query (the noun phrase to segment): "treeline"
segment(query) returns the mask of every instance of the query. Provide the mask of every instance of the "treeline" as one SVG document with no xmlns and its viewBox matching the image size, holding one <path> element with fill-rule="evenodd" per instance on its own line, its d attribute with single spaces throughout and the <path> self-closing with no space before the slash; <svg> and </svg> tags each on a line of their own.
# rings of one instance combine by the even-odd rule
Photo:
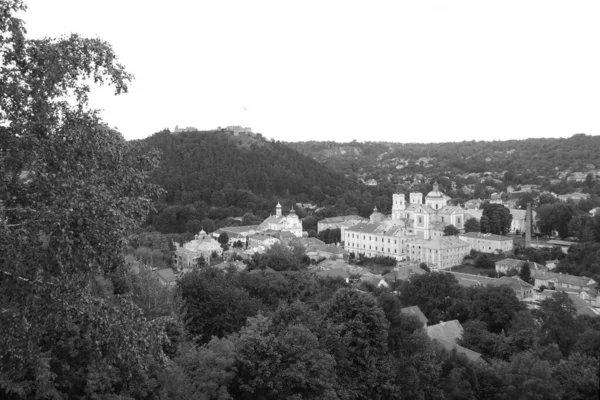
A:
<svg viewBox="0 0 600 400">
<path fill-rule="evenodd" d="M 558 170 L 589 171 L 588 164 L 593 164 L 595 168 L 599 168 L 597 155 L 600 151 L 600 136 L 577 134 L 569 138 L 563 139 L 546 138 L 502 141 L 472 141 L 436 143 L 353 142 L 347 143 L 325 142 L 291 142 L 287 145 L 330 166 L 346 174 L 365 174 L 381 178 L 390 173 L 412 174 L 416 173 L 443 174 L 448 170 L 453 174 L 510 171 L 509 181 L 513 184 L 530 183 L 534 180 L 539 180 L 538 176 L 549 176 Z M 421 157 L 434 159 L 428 163 L 418 163 Z M 411 161 L 407 165 L 401 164 L 402 159 Z M 396 170 L 396 165 L 404 165 L 400 171 Z"/>
</svg>

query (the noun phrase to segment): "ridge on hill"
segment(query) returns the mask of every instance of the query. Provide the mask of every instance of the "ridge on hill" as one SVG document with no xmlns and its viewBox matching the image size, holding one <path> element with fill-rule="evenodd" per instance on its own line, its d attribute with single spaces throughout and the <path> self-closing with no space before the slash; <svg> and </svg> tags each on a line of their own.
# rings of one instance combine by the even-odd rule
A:
<svg viewBox="0 0 600 400">
<path fill-rule="evenodd" d="M 358 179 L 378 178 L 388 180 L 389 176 L 400 176 L 419 173 L 431 175 L 444 173 L 455 175 L 466 173 L 475 173 L 508 171 L 514 174 L 522 174 L 526 180 L 540 177 L 550 179 L 557 177 L 563 172 L 584 171 L 600 167 L 598 156 L 600 152 L 600 136 L 577 134 L 569 138 L 554 139 L 550 138 L 498 141 L 472 141 L 437 143 L 352 142 L 346 143 L 308 141 L 285 143 L 290 147 L 349 176 Z"/>
<path fill-rule="evenodd" d="M 215 222 L 231 217 L 241 217 L 249 213 L 256 220 L 265 218 L 273 211 L 277 202 L 281 201 L 285 213 L 296 202 L 321 204 L 330 199 L 346 196 L 345 208 L 372 210 L 374 205 L 369 195 L 366 202 L 361 196 L 361 188 L 359 184 L 346 178 L 341 174 L 280 142 L 266 140 L 259 134 L 246 133 L 237 135 L 226 131 L 209 131 L 181 132 L 175 135 L 163 130 L 145 139 L 136 141 L 143 152 L 154 148 L 162 153 L 160 167 L 151 175 L 151 181 L 163 187 L 166 192 L 158 202 L 158 214 L 150 216 L 149 223 L 156 229 L 165 233 L 178 233 L 195 231 L 207 218 Z M 250 218 L 242 222 L 256 222 Z"/>
</svg>

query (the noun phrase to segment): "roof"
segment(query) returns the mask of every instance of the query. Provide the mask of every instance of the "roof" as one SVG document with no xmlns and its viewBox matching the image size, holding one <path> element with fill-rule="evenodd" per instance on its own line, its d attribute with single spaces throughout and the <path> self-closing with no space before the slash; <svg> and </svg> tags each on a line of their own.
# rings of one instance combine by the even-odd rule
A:
<svg viewBox="0 0 600 400">
<path fill-rule="evenodd" d="M 221 228 L 216 231 L 220 233 L 224 231 L 225 232 L 230 233 L 228 232 L 241 233 L 245 233 L 254 230 L 258 229 L 258 225 L 248 225 L 246 226 L 235 226 L 225 227 Z"/>
<path fill-rule="evenodd" d="M 376 223 L 366 222 L 360 222 L 348 228 L 347 227 L 346 232 L 350 232 L 368 234 L 374 234 L 392 236 L 404 236 L 405 227 L 401 224 Z"/>
<path fill-rule="evenodd" d="M 412 275 L 418 275 L 428 273 L 417 265 L 408 265 L 406 266 L 400 266 L 394 269 L 389 273 L 384 275 L 384 278 L 391 281 L 400 280 L 407 280 Z"/>
<path fill-rule="evenodd" d="M 516 276 L 508 277 L 510 276 L 504 276 L 490 283 L 493 286 L 498 286 L 505 285 L 516 291 L 524 290 L 529 290 L 533 288 L 533 286 Z"/>
<path fill-rule="evenodd" d="M 423 248 L 434 249 L 440 250 L 443 249 L 459 247 L 469 247 L 470 245 L 466 242 L 462 240 L 455 236 L 436 236 L 427 241 L 423 244 Z"/>
<path fill-rule="evenodd" d="M 422 312 L 418 306 L 409 306 L 411 307 L 402 308 L 401 311 L 403 314 L 416 316 L 424 325 L 427 324 L 428 320 L 424 314 Z"/>
<path fill-rule="evenodd" d="M 177 275 L 173 273 L 172 268 L 167 268 L 169 269 L 162 269 L 157 271 L 158 277 L 164 281 L 164 282 L 169 283 L 173 282 L 177 279 Z"/>
<path fill-rule="evenodd" d="M 535 280 L 550 280 L 555 281 L 560 283 L 574 285 L 583 287 L 584 286 L 595 285 L 598 283 L 590 277 L 577 276 L 565 274 L 549 272 L 541 272 L 535 276 Z"/>
<path fill-rule="evenodd" d="M 435 325 L 429 326 L 425 328 L 429 337 L 432 339 L 444 340 L 449 342 L 454 345 L 456 345 L 456 341 L 462 337 L 463 329 L 462 325 L 460 324 L 458 320 L 453 320 L 451 321 L 441 322 Z"/>
<path fill-rule="evenodd" d="M 549 240 L 547 243 L 547 244 L 561 246 L 569 246 L 578 243 L 568 241 L 558 240 Z"/>
<path fill-rule="evenodd" d="M 458 353 L 465 355 L 470 361 L 477 361 L 482 358 L 481 354 L 474 351 L 466 348 L 457 344 L 454 344 L 448 341 L 439 339 L 433 339 L 438 343 L 446 349 L 446 350 L 451 351 L 455 349 Z"/>
<path fill-rule="evenodd" d="M 359 216 L 357 215 L 348 215 L 346 216 L 340 216 L 322 219 L 323 220 L 318 221 L 318 223 L 339 223 L 344 222 L 350 220 L 365 221 L 368 219 Z"/>
<path fill-rule="evenodd" d="M 349 278 L 350 274 L 346 268 L 334 268 L 330 269 L 323 270 L 316 272 L 317 277 L 318 276 L 325 277 L 336 277 Z"/>
<path fill-rule="evenodd" d="M 492 283 L 496 281 L 496 278 L 493 278 L 475 275 L 461 273 L 453 272 L 449 272 L 454 275 L 458 282 L 460 286 L 467 287 L 481 285 L 485 286 Z"/>
<path fill-rule="evenodd" d="M 273 239 L 276 240 L 278 239 L 271 237 L 273 236 L 268 236 L 259 234 L 255 234 L 250 236 L 249 235 L 249 239 L 254 240 L 264 241 L 269 239 Z"/>
<path fill-rule="evenodd" d="M 587 303 L 582 299 L 575 293 L 567 293 L 567 294 L 572 301 L 577 310 L 577 314 L 580 315 L 587 315 L 592 316 L 594 317 L 598 315 L 592 309 L 588 303 Z"/>
<path fill-rule="evenodd" d="M 495 241 L 514 241 L 511 237 L 486 233 L 486 234 L 478 232 L 469 232 L 467 233 L 463 233 L 459 235 L 459 238 L 464 237 L 477 239 L 481 239 Z"/>
<path fill-rule="evenodd" d="M 343 254 L 344 254 L 345 250 L 341 248 L 334 245 L 329 245 L 319 250 L 322 252 L 325 252 L 338 255 Z"/>
</svg>

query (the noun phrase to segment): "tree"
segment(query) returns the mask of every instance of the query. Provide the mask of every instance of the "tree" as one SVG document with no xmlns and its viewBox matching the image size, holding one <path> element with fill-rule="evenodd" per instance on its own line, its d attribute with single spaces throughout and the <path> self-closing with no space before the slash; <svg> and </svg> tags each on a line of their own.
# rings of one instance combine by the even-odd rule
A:
<svg viewBox="0 0 600 400">
<path fill-rule="evenodd" d="M 442 272 L 432 272 L 434 273 L 424 274 L 413 277 L 408 281 L 403 282 L 400 292 L 401 292 L 400 298 L 404 306 L 417 305 L 429 320 L 429 324 L 435 324 L 445 319 L 453 303 L 454 299 L 461 297 L 462 289 L 453 275 Z"/>
<path fill-rule="evenodd" d="M 481 232 L 480 221 L 476 218 L 469 218 L 465 221 L 464 226 L 465 232 Z"/>
<path fill-rule="evenodd" d="M 575 317 L 577 311 L 572 301 L 568 296 L 566 292 L 560 291 L 553 296 L 544 300 L 540 304 L 540 309 L 542 312 L 542 324 L 541 329 L 542 343 L 548 344 L 553 343 L 557 344 L 563 355 L 568 356 L 571 350 L 576 343 L 579 329 Z"/>
<path fill-rule="evenodd" d="M 250 297 L 249 293 L 244 289 L 235 286 L 232 274 L 213 268 L 206 268 L 202 270 L 195 270 L 183 276 L 178 282 L 177 287 L 186 308 L 189 320 L 187 325 L 189 333 L 197 337 L 201 343 L 208 343 L 213 336 L 220 337 L 236 332 L 245 324 L 247 317 L 256 315 L 261 306 L 260 301 Z"/>
<path fill-rule="evenodd" d="M 529 263 L 525 263 L 521 268 L 519 274 L 520 279 L 528 283 L 531 283 L 531 271 L 529 265 Z"/>
<path fill-rule="evenodd" d="M 507 286 L 490 286 L 482 288 L 478 288 L 472 300 L 470 312 L 470 317 L 484 322 L 492 333 L 498 333 L 508 328 L 515 313 L 523 309 L 523 306 L 516 296 L 513 290 Z"/>
<path fill-rule="evenodd" d="M 458 236 L 459 232 L 459 230 L 453 225 L 446 225 L 443 230 L 444 236 Z"/>
<path fill-rule="evenodd" d="M 235 398 L 248 399 L 262 398 L 267 399 L 289 398 L 322 399 L 337 399 L 335 392 L 335 359 L 321 347 L 317 336 L 304 326 L 292 324 L 274 327 L 270 319 L 262 316 L 249 319 L 236 341 L 237 354 L 235 363 L 236 375 L 230 388 Z"/>
<path fill-rule="evenodd" d="M 110 45 L 99 39 L 87 39 L 75 34 L 59 39 L 28 40 L 23 24 L 13 14 L 26 9 L 21 0 L 7 0 L 0 7 L 0 75 L 3 79 L 0 94 L 0 205 L 3 222 L 0 226 L 0 316 L 0 354 L 4 355 L 0 368 L 0 395 L 11 394 L 21 398 L 102 397 L 125 395 L 141 397 L 149 394 L 149 375 L 162 362 L 161 329 L 150 322 L 128 296 L 92 292 L 94 278 L 124 268 L 128 237 L 136 230 L 152 208 L 151 200 L 161 192 L 146 180 L 159 161 L 155 154 L 144 154 L 135 143 L 127 143 L 120 134 L 101 122 L 97 112 L 88 108 L 89 81 L 111 82 L 117 94 L 126 92 L 131 76 L 119 63 Z"/>
<path fill-rule="evenodd" d="M 222 232 L 219 236 L 218 238 L 218 242 L 222 245 L 224 245 L 228 243 L 229 241 L 229 237 L 227 233 L 226 232 Z"/>
<path fill-rule="evenodd" d="M 537 227 L 541 234 L 547 236 L 551 236 L 555 230 L 558 234 L 563 239 L 568 237 L 569 229 L 569 223 L 575 214 L 575 208 L 573 204 L 558 203 L 553 204 L 544 204 L 538 208 L 537 219 Z"/>
<path fill-rule="evenodd" d="M 500 204 L 489 203 L 484 205 L 481 221 L 481 233 L 491 233 L 501 235 L 505 235 L 510 231 L 512 219 L 512 216 L 509 209 Z"/>
</svg>

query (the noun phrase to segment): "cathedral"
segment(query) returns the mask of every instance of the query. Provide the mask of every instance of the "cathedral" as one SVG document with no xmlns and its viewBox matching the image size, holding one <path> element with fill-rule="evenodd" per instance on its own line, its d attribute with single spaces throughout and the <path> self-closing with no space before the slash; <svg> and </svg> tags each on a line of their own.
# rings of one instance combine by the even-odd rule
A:
<svg viewBox="0 0 600 400">
<path fill-rule="evenodd" d="M 297 237 L 302 237 L 302 223 L 292 207 L 287 217 L 282 215 L 282 205 L 278 202 L 276 209 L 276 215 L 272 215 L 257 227 L 257 231 L 271 230 L 280 231 L 289 231 Z"/>
<path fill-rule="evenodd" d="M 463 228 L 465 217 L 463 207 L 447 205 L 449 197 L 440 191 L 438 183 L 436 181 L 433 185 L 433 190 L 425 196 L 425 202 L 423 205 L 423 194 L 418 192 L 409 194 L 410 203 L 406 204 L 405 194 L 393 194 L 392 221 L 404 221 L 407 228 L 411 228 L 419 239 L 429 239 L 436 235 L 436 232 L 441 232 L 446 225 L 453 225 L 459 230 Z"/>
</svg>

